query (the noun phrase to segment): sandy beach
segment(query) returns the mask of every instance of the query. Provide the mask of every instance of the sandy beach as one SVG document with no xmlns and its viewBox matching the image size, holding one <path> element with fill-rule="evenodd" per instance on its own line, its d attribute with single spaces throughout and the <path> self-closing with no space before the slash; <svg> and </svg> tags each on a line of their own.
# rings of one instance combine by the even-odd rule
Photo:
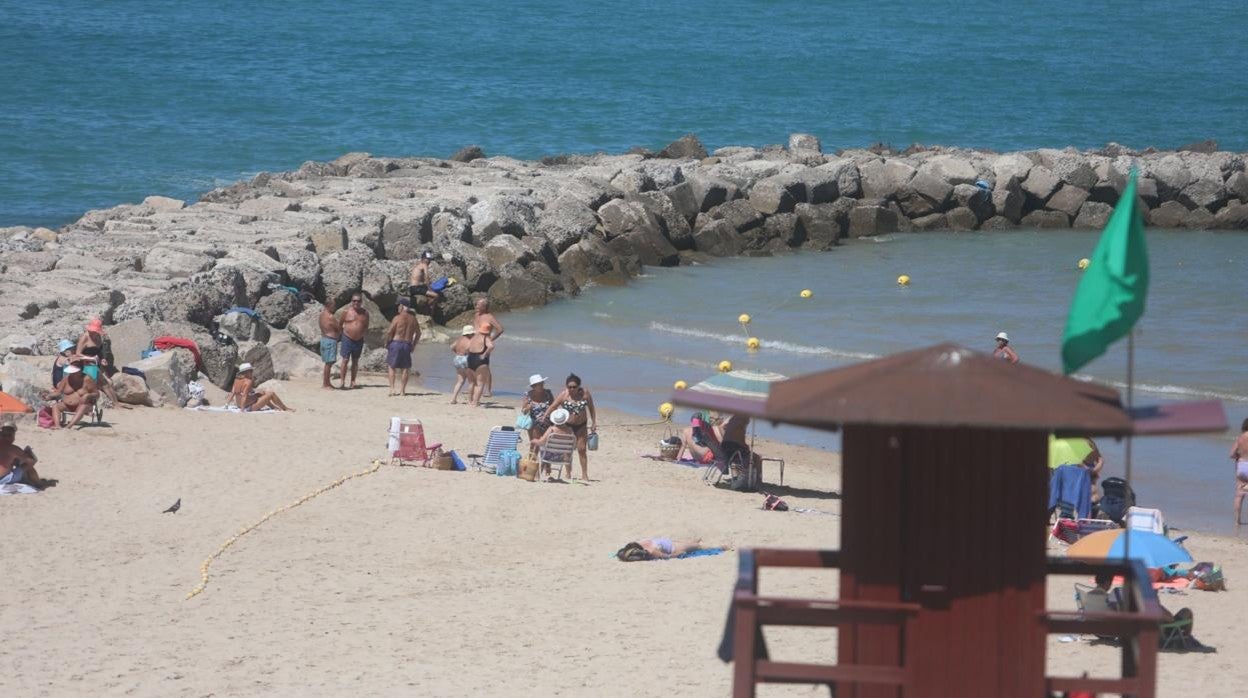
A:
<svg viewBox="0 0 1248 698">
<path fill-rule="evenodd" d="M 666 535 L 748 546 L 836 547 L 839 537 L 839 456 L 821 451 L 766 442 L 758 450 L 786 460 L 785 487 L 768 486 L 791 504 L 823 513 L 778 513 L 761 510 L 762 496 L 714 489 L 701 482 L 699 470 L 640 457 L 654 452 L 665 428 L 633 415 L 600 411 L 601 450 L 591 454 L 589 484 L 542 484 L 484 474 L 385 466 L 275 516 L 234 544 L 213 564 L 207 590 L 188 601 L 204 559 L 239 531 L 276 509 L 386 457 L 386 427 L 391 414 L 422 419 L 429 437 L 463 453 L 481 451 L 490 426 L 512 423 L 517 397 L 499 397 L 485 410 L 447 404 L 447 396 L 427 391 L 405 398 L 387 398 L 384 376 L 366 376 L 359 391 L 326 391 L 310 381 L 280 384 L 279 391 L 298 413 L 245 415 L 144 408 L 108 411 L 108 425 L 59 434 L 22 422 L 16 443 L 36 449 L 41 474 L 59 483 L 42 494 L 0 498 L 7 600 L 0 611 L 0 693 L 12 696 L 111 695 L 168 696 L 283 695 L 727 695 L 731 668 L 714 657 L 736 568 L 736 554 L 624 565 L 611 554 L 630 539 Z M 1248 607 L 1238 583 L 1248 577 L 1246 541 L 1195 534 L 1187 544 L 1196 559 L 1222 563 L 1231 591 L 1164 596 L 1164 605 L 1194 609 L 1196 637 L 1217 653 L 1161 654 L 1159 695 L 1240 696 L 1248 679 L 1248 642 L 1241 624 Z M 1118 650 L 1082 641 L 1063 643 L 1050 639 L 1049 673 L 1116 675 Z M 769 636 L 775 655 L 802 661 L 833 655 L 836 633 L 794 630 Z M 763 580 L 766 591 L 811 594 L 812 587 L 836 593 L 832 575 L 774 575 Z M 1071 587 L 1050 585 L 1050 608 L 1074 608 Z M 763 687 L 762 695 L 824 695 L 807 687 Z M 180 497 L 177 514 L 160 513 Z"/>
</svg>

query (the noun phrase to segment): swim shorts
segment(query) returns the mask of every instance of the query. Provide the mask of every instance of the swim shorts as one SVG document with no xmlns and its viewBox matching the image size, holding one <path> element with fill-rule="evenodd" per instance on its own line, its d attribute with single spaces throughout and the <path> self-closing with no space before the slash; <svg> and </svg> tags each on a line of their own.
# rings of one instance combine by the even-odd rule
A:
<svg viewBox="0 0 1248 698">
<path fill-rule="evenodd" d="M 412 360 L 411 356 L 412 346 L 409 342 L 398 340 L 392 340 L 388 345 L 386 362 L 389 367 L 396 369 L 410 369 L 412 365 Z"/>
<path fill-rule="evenodd" d="M 355 340 L 344 334 L 340 340 L 340 354 L 344 359 L 348 357 L 352 359 L 359 360 L 364 347 L 364 340 Z"/>
<path fill-rule="evenodd" d="M 320 351 L 323 363 L 335 363 L 338 357 L 338 339 L 324 336 L 320 340 Z"/>
</svg>

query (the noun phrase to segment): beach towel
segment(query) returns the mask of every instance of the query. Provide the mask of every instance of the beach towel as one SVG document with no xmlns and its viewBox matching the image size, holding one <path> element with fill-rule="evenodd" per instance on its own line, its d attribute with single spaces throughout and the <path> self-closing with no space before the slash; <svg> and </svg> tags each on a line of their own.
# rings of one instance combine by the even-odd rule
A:
<svg viewBox="0 0 1248 698">
<path fill-rule="evenodd" d="M 258 312 L 251 308 L 235 306 L 228 309 L 224 314 L 237 313 L 245 314 L 253 318 L 261 318 Z"/>
<path fill-rule="evenodd" d="M 158 350 L 170 350 L 176 348 L 183 348 L 189 350 L 195 358 L 197 370 L 203 371 L 203 362 L 197 344 L 192 340 L 186 338 L 173 336 L 161 336 L 155 338 L 152 343 L 153 347 Z"/>
<path fill-rule="evenodd" d="M 0 496 L 20 494 L 30 494 L 40 492 L 35 487 L 22 483 L 11 483 L 0 485 Z"/>
<path fill-rule="evenodd" d="M 1079 465 L 1062 465 L 1052 471 L 1050 482 L 1050 496 L 1048 506 L 1050 511 L 1056 508 L 1060 502 L 1074 507 L 1077 517 L 1081 519 L 1091 518 L 1091 483 L 1089 470 Z"/>
<path fill-rule="evenodd" d="M 684 457 L 677 461 L 670 460 L 654 454 L 641 454 L 641 457 L 652 460 L 667 463 L 689 467 L 698 468 L 705 467 L 706 463 L 701 463 L 687 457 Z"/>
<path fill-rule="evenodd" d="M 666 561 L 691 558 L 720 555 L 728 550 L 724 548 L 706 548 L 685 553 L 667 558 L 656 558 L 642 561 Z M 618 560 L 616 553 L 612 553 L 610 557 Z"/>
<path fill-rule="evenodd" d="M 245 412 L 234 406 L 212 406 L 200 405 L 192 407 L 190 406 L 183 408 L 187 410 L 206 412 L 233 413 L 242 414 L 276 414 L 280 412 L 267 407 L 257 411 L 251 411 Z"/>
</svg>

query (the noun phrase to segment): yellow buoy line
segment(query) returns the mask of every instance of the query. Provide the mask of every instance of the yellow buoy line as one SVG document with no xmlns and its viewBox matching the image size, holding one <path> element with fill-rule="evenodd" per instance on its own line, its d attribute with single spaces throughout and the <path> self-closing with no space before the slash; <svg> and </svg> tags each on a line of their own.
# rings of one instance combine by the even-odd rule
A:
<svg viewBox="0 0 1248 698">
<path fill-rule="evenodd" d="M 200 594 L 206 589 L 209 579 L 210 565 L 243 536 L 253 531 L 277 514 L 297 507 L 305 502 L 341 485 L 349 480 L 377 472 L 384 463 L 380 460 L 374 460 L 371 468 L 351 473 L 304 496 L 290 504 L 282 506 L 269 512 L 256 522 L 242 529 L 236 534 L 223 543 L 219 548 L 205 559 L 201 565 L 201 581 L 185 598 L 189 600 Z"/>
</svg>

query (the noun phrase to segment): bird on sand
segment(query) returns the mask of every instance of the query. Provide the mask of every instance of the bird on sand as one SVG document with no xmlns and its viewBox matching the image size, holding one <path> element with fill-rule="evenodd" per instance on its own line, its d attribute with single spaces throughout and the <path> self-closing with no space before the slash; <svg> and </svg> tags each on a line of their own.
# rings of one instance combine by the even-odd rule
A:
<svg viewBox="0 0 1248 698">
<path fill-rule="evenodd" d="M 179 497 L 171 506 L 161 513 L 176 513 L 180 508 L 181 504 L 181 500 Z"/>
</svg>

